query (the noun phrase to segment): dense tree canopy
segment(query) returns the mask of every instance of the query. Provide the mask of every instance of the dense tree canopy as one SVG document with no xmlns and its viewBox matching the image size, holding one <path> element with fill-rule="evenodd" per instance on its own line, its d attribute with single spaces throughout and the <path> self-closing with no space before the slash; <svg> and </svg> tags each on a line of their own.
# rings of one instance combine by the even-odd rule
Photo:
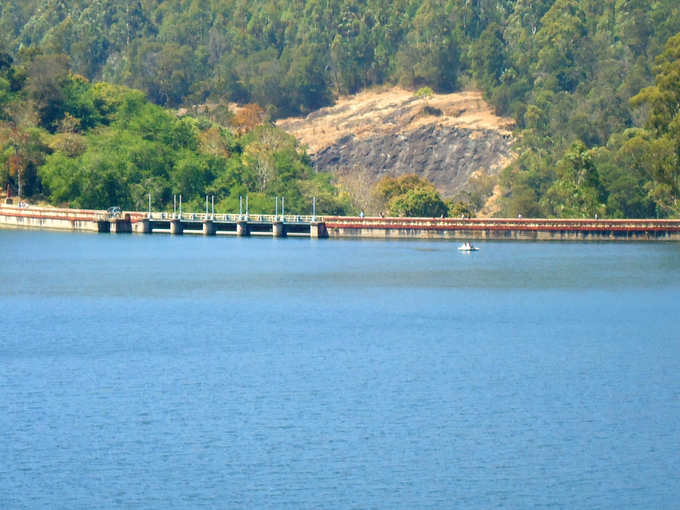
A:
<svg viewBox="0 0 680 510">
<path fill-rule="evenodd" d="M 678 59 L 675 34 L 680 33 L 680 4 L 675 0 L 377 0 L 259 0 L 248 2 L 237 0 L 6 0 L 0 9 L 0 69 L 5 69 L 0 86 L 0 100 L 21 89 L 40 115 L 40 127 L 54 134 L 65 128 L 59 124 L 68 112 L 85 130 L 96 124 L 98 112 L 79 91 L 77 82 L 64 80 L 64 61 L 39 56 L 68 54 L 73 71 L 92 82 L 102 80 L 143 90 L 152 101 L 162 106 L 236 102 L 257 104 L 268 118 L 305 113 L 331 103 L 335 96 L 386 83 L 445 92 L 468 86 L 480 86 L 499 113 L 515 118 L 518 160 L 500 176 L 502 214 L 547 215 L 591 215 L 595 209 L 609 216 L 677 215 L 677 120 L 671 104 L 679 85 L 673 78 Z M 574 200 L 570 192 L 568 172 L 575 150 L 591 163 L 599 182 L 592 207 Z M 17 153 L 16 167 L 36 165 Z"/>
<path fill-rule="evenodd" d="M 406 174 L 399 177 L 385 177 L 376 184 L 373 191 L 380 211 L 392 216 L 423 217 L 434 217 L 447 216 L 452 212 L 455 216 L 459 215 L 459 209 L 452 204 L 447 204 L 441 197 L 433 185 L 425 179 L 414 174 Z"/>
<path fill-rule="evenodd" d="M 252 212 L 273 212 L 276 196 L 286 197 L 287 211 L 302 213 L 312 211 L 312 197 L 319 197 L 317 210 L 321 213 L 343 214 L 352 211 L 349 201 L 338 192 L 327 175 L 314 172 L 306 155 L 294 138 L 252 114 L 256 109 L 244 108 L 246 119 L 238 127 L 221 125 L 211 120 L 211 111 L 199 117 L 180 117 L 148 101 L 141 91 L 102 82 L 93 85 L 84 78 L 69 71 L 66 55 L 37 55 L 23 66 L 15 67 L 7 55 L 2 55 L 0 74 L 0 185 L 26 197 L 44 198 L 53 203 L 85 208 L 103 208 L 113 205 L 139 210 L 145 209 L 149 192 L 155 209 L 169 209 L 175 194 L 181 194 L 189 209 L 202 210 L 204 195 L 215 195 L 220 211 L 238 211 L 239 196 L 249 195 Z M 10 77 L 25 74 L 23 85 L 13 90 Z M 235 121 L 237 115 L 225 116 Z"/>
<path fill-rule="evenodd" d="M 591 217 L 596 214 L 617 217 L 677 216 L 680 211 L 677 207 L 677 189 L 672 180 L 680 171 L 669 128 L 673 111 L 667 109 L 674 94 L 680 95 L 680 83 L 670 78 L 679 61 L 677 36 L 671 37 L 680 30 L 680 6 L 676 2 L 610 1 L 557 0 L 545 3 L 548 8 L 540 18 L 533 18 L 529 29 L 516 27 L 514 14 L 504 33 L 512 46 L 511 33 L 535 60 L 526 63 L 531 79 L 521 102 L 510 103 L 509 108 L 518 122 L 518 160 L 500 176 L 503 190 L 502 213 L 510 215 Z M 502 108 L 510 88 L 502 81 L 490 94 Z M 519 72 L 522 59 L 518 58 L 513 64 Z M 653 63 L 662 52 L 658 65 Z"/>
</svg>

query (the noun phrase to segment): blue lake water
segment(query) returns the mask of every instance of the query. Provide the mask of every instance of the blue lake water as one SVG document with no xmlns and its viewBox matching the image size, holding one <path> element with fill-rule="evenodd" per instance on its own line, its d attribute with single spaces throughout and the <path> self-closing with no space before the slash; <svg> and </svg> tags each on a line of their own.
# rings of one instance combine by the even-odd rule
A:
<svg viewBox="0 0 680 510">
<path fill-rule="evenodd" d="M 479 253 L 457 253 L 454 243 L 106 235 L 0 230 L 0 509 L 299 509 L 680 508 L 680 243 L 479 243 Z"/>
</svg>

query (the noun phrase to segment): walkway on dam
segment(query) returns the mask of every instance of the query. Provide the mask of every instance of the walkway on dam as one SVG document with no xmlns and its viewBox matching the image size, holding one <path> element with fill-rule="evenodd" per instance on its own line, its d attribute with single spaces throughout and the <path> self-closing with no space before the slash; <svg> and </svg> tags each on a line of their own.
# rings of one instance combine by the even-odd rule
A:
<svg viewBox="0 0 680 510">
<path fill-rule="evenodd" d="M 288 236 L 327 237 L 323 217 L 304 215 L 228 214 L 182 213 L 148 213 L 132 211 L 121 211 L 116 214 L 111 214 L 106 211 L 27 206 L 0 205 L 0 225 L 16 227 L 118 233 L 167 233 L 176 235 L 187 234 L 201 234 L 206 235 L 229 234 L 240 236 L 259 235 L 282 237 Z"/>
</svg>

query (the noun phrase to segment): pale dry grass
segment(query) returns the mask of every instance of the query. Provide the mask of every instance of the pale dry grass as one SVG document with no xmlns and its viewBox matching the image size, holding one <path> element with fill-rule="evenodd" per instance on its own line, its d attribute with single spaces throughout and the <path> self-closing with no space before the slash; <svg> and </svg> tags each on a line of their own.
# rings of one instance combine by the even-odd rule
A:
<svg viewBox="0 0 680 510">
<path fill-rule="evenodd" d="M 489 218 L 493 217 L 500 211 L 501 207 L 500 199 L 502 198 L 502 187 L 497 183 L 494 187 L 492 195 L 486 200 L 486 202 L 482 208 L 477 214 L 477 217 L 484 218 Z"/>
<path fill-rule="evenodd" d="M 307 145 L 311 155 L 336 143 L 351 135 L 357 139 L 361 139 L 388 134 L 407 133 L 423 126 L 456 127 L 461 129 L 480 130 L 494 130 L 509 136 L 514 120 L 497 116 L 483 99 L 480 91 L 466 91 L 449 94 L 435 94 L 425 97 L 417 97 L 414 92 L 397 87 L 386 89 L 371 89 L 352 96 L 339 98 L 335 105 L 318 110 L 303 118 L 291 118 L 278 120 L 277 125 L 295 136 L 303 144 Z"/>
</svg>

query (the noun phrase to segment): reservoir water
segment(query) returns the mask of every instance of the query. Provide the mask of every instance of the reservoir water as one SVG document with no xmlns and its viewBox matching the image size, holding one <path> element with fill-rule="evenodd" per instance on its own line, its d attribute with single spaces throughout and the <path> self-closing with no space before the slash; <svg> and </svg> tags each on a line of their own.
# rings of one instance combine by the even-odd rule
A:
<svg viewBox="0 0 680 510">
<path fill-rule="evenodd" d="M 680 243 L 479 243 L 479 253 L 458 253 L 455 243 L 226 238 L 77 234 L 0 230 L 0 509 L 301 509 L 678 508 L 680 504 Z"/>
</svg>

